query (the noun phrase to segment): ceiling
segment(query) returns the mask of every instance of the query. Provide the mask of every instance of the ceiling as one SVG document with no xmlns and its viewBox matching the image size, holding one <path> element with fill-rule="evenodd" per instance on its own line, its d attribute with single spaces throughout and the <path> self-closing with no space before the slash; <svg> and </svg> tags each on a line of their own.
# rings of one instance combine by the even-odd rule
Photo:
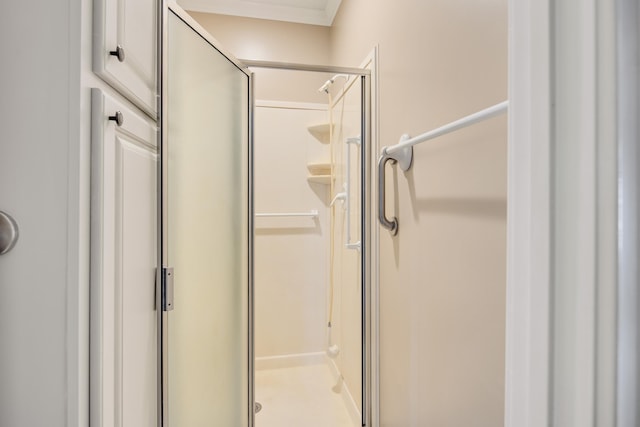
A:
<svg viewBox="0 0 640 427">
<path fill-rule="evenodd" d="M 186 10 L 247 17 L 327 26 L 331 26 L 336 13 L 342 0 L 178 0 L 179 5 Z"/>
</svg>

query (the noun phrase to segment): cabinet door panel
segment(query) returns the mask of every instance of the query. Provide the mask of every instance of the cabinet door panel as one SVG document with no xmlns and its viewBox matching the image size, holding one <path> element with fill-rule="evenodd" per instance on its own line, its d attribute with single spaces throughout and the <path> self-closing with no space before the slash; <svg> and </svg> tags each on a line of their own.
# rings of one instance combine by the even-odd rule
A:
<svg viewBox="0 0 640 427">
<path fill-rule="evenodd" d="M 94 0 L 94 37 L 93 64 L 94 72 L 119 91 L 152 117 L 155 117 L 156 107 L 156 53 L 156 0 Z M 115 52 L 119 45 L 125 54 L 122 60 L 109 52 Z"/>
<path fill-rule="evenodd" d="M 157 423 L 157 325 L 155 307 L 155 269 L 157 257 L 156 240 L 156 181 L 157 177 L 156 130 L 154 123 L 94 89 L 92 93 L 92 239 L 91 328 L 91 420 L 93 426 L 116 426 L 155 427 Z M 122 113 L 123 123 L 119 126 L 107 117 L 115 115 L 116 111 Z"/>
</svg>

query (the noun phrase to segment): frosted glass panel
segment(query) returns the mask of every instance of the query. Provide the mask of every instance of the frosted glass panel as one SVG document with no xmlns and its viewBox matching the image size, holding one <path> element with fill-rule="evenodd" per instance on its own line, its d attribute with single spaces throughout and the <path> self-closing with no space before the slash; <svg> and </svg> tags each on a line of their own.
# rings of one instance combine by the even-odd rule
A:
<svg viewBox="0 0 640 427">
<path fill-rule="evenodd" d="M 168 217 L 167 262 L 175 271 L 174 310 L 168 313 L 168 418 L 172 427 L 231 426 L 247 426 L 249 417 L 248 330 L 248 216 L 249 77 L 171 12 L 168 23 L 168 74 L 167 213 Z"/>
</svg>

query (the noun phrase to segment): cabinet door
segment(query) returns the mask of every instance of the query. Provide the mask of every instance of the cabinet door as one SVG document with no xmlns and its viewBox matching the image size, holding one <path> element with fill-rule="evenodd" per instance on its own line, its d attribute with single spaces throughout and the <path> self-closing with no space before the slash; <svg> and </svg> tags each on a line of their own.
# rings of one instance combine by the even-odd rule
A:
<svg viewBox="0 0 640 427">
<path fill-rule="evenodd" d="M 156 179 L 157 163 L 155 123 L 108 97 L 98 89 L 92 90 L 91 277 L 91 369 L 91 426 L 157 427 L 157 324 L 155 312 L 155 269 L 157 257 L 156 240 Z M 121 125 L 108 117 L 122 114 Z"/>
<path fill-rule="evenodd" d="M 93 71 L 151 116 L 155 118 L 156 107 L 156 77 L 157 71 L 156 32 L 157 0 L 94 0 L 94 22 Z M 120 49 L 120 55 L 116 52 Z"/>
</svg>

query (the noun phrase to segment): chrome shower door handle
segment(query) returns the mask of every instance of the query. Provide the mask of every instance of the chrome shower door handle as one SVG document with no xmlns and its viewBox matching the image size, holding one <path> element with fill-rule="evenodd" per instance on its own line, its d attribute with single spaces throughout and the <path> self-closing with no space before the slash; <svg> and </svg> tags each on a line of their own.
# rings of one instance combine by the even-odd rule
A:
<svg viewBox="0 0 640 427">
<path fill-rule="evenodd" d="M 398 231 L 398 221 L 396 217 L 391 218 L 391 220 L 387 219 L 385 211 L 385 167 L 387 162 L 391 161 L 393 165 L 397 161 L 391 157 L 384 150 L 383 153 L 379 159 L 378 164 L 378 215 L 380 224 L 389 230 L 394 237 Z"/>
</svg>

